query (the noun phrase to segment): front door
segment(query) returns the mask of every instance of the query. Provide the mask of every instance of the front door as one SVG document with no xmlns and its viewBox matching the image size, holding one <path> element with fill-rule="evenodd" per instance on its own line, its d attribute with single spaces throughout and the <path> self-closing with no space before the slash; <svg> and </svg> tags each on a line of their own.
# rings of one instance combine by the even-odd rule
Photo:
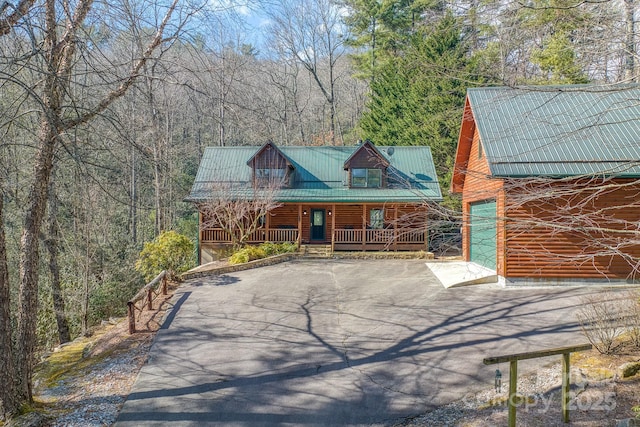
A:
<svg viewBox="0 0 640 427">
<path fill-rule="evenodd" d="M 311 209 L 311 241 L 325 241 L 325 209 Z"/>
</svg>

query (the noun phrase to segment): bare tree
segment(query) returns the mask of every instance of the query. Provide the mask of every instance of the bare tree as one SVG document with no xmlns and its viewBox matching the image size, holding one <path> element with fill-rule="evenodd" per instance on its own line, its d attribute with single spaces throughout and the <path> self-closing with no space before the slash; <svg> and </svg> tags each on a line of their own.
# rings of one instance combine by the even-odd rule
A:
<svg viewBox="0 0 640 427">
<path fill-rule="evenodd" d="M 45 245 L 49 254 L 49 268 L 52 298 L 58 332 L 59 342 L 64 343 L 69 342 L 71 338 L 62 290 L 60 277 L 59 256 L 59 248 L 60 228 L 58 222 L 58 201 L 57 194 L 55 190 L 53 175 L 56 171 L 52 171 L 52 181 L 50 184 L 48 205 L 49 209 L 48 218 L 48 233 Z"/>
<path fill-rule="evenodd" d="M 46 209 L 56 149 L 62 145 L 66 134 L 70 131 L 88 123 L 102 113 L 115 101 L 126 93 L 157 49 L 177 34 L 183 23 L 179 22 L 173 35 L 168 38 L 166 33 L 169 26 L 176 24 L 170 21 L 179 3 L 175 0 L 166 7 L 164 16 L 158 24 L 156 33 L 151 37 L 138 58 L 131 63 L 131 68 L 127 75 L 119 77 L 97 102 L 85 104 L 81 109 L 82 100 L 74 99 L 75 70 L 79 63 L 78 58 L 88 46 L 84 42 L 88 36 L 85 25 L 94 5 L 93 0 L 81 0 L 72 5 L 66 2 L 60 4 L 53 0 L 45 0 L 42 10 L 29 10 L 33 3 L 25 2 L 26 8 L 13 22 L 10 14 L 6 22 L 20 23 L 22 17 L 31 13 L 42 13 L 42 33 L 35 31 L 26 23 L 27 33 L 33 37 L 32 46 L 38 49 L 30 55 L 34 63 L 40 61 L 42 68 L 37 70 L 43 81 L 32 87 L 26 82 L 18 81 L 19 77 L 10 76 L 12 83 L 22 86 L 39 108 L 39 126 L 29 194 L 29 203 L 26 209 L 20 247 L 20 280 L 17 323 L 17 357 L 7 359 L 16 361 L 17 375 L 2 377 L 0 381 L 11 390 L 16 383 L 16 394 L 9 402 L 30 402 L 32 398 L 32 378 L 36 347 L 36 323 L 38 303 L 39 237 Z M 2 413 L 11 413 L 15 408 L 3 404 Z M 10 353 L 6 346 L 0 352 L 3 356 Z M 8 304 L 8 300 L 3 299 L 2 304 Z M 35 17 L 29 16 L 26 20 L 30 21 Z"/>
<path fill-rule="evenodd" d="M 336 63 L 345 53 L 346 28 L 342 23 L 338 7 L 329 0 L 305 0 L 301 1 L 279 0 L 273 8 L 269 8 L 268 13 L 273 22 L 271 31 L 273 36 L 275 45 L 285 50 L 290 58 L 294 58 L 309 72 L 329 107 L 329 137 L 332 145 L 336 145 L 336 119 L 337 103 L 336 88 L 337 82 L 340 77 L 337 73 Z"/>
<path fill-rule="evenodd" d="M 211 196 L 208 201 L 198 205 L 203 219 L 200 230 L 215 229 L 220 229 L 228 236 L 234 248 L 238 248 L 244 245 L 254 232 L 263 225 L 267 215 L 274 209 L 282 205 L 276 197 L 281 185 L 272 183 L 265 186 L 255 186 L 250 190 L 241 185 L 219 183 L 208 186 L 207 191 Z"/>
<path fill-rule="evenodd" d="M 636 69 L 635 58 L 637 54 L 636 49 L 636 34 L 635 32 L 636 28 L 635 13 L 636 9 L 634 0 L 624 0 L 625 10 L 625 22 L 626 26 L 625 47 L 625 80 L 630 82 L 634 80 L 635 78 Z"/>
</svg>

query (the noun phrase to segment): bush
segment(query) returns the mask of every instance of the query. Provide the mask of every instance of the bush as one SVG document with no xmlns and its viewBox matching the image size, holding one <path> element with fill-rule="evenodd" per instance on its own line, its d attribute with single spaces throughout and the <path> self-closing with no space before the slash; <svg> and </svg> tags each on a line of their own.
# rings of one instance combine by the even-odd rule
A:
<svg viewBox="0 0 640 427">
<path fill-rule="evenodd" d="M 271 242 L 266 242 L 262 244 L 259 247 L 265 252 L 266 256 L 270 256 L 275 255 L 279 253 L 279 244 Z"/>
<path fill-rule="evenodd" d="M 266 242 L 258 246 L 247 246 L 235 252 L 229 259 L 229 264 L 239 264 L 279 254 L 293 252 L 297 251 L 297 244 L 288 242 L 278 244 L 271 242 Z"/>
<path fill-rule="evenodd" d="M 230 256 L 229 260 L 229 263 L 234 265 L 249 262 L 249 256 L 247 252 L 243 249 L 239 250 Z"/>
<path fill-rule="evenodd" d="M 193 264 L 193 260 L 194 246 L 190 239 L 173 231 L 167 231 L 159 235 L 154 241 L 145 243 L 143 249 L 140 253 L 139 258 L 135 266 L 136 270 L 143 274 L 146 280 L 151 280 L 163 270 L 167 271 L 170 280 L 176 280 L 178 274 L 188 270 Z"/>
<path fill-rule="evenodd" d="M 610 292 L 597 293 L 599 294 L 589 295 L 581 298 L 581 306 L 577 313 L 577 318 L 581 325 L 583 332 L 591 344 L 602 354 L 610 354 L 614 352 L 617 346 L 616 341 L 619 336 L 625 331 L 625 327 L 627 314 L 625 298 Z"/>
<path fill-rule="evenodd" d="M 627 332 L 634 346 L 640 348 L 640 295 L 638 291 L 634 290 L 628 292 L 625 301 L 625 314 Z"/>
</svg>

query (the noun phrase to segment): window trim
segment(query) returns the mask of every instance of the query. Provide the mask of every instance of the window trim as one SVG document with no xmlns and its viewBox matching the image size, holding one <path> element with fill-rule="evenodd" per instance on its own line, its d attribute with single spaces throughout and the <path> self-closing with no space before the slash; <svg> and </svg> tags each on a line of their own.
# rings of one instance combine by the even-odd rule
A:
<svg viewBox="0 0 640 427">
<path fill-rule="evenodd" d="M 382 169 L 378 168 L 351 168 L 351 179 L 350 186 L 356 188 L 382 188 L 383 184 L 383 178 Z M 371 185 L 371 180 L 370 176 L 373 176 L 376 175 L 378 176 L 374 179 L 378 182 L 375 186 Z M 364 171 L 364 176 L 356 176 L 356 172 L 359 175 Z M 365 180 L 361 183 L 359 182 L 363 179 Z"/>
</svg>

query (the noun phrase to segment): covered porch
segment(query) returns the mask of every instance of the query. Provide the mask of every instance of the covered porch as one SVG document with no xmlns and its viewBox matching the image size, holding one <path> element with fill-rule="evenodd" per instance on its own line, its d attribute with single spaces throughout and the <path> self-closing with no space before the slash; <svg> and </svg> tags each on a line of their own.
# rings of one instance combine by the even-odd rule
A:
<svg viewBox="0 0 640 427">
<path fill-rule="evenodd" d="M 291 203 L 280 206 L 266 215 L 262 225 L 249 236 L 247 243 L 255 244 L 265 242 L 294 242 L 299 245 L 304 244 L 330 245 L 332 251 L 407 251 L 426 250 L 428 241 L 426 215 L 422 206 L 393 204 L 318 204 Z M 230 244 L 233 240 L 228 232 L 220 228 L 207 228 L 200 231 L 200 240 L 202 247 L 211 246 L 218 247 Z"/>
</svg>

